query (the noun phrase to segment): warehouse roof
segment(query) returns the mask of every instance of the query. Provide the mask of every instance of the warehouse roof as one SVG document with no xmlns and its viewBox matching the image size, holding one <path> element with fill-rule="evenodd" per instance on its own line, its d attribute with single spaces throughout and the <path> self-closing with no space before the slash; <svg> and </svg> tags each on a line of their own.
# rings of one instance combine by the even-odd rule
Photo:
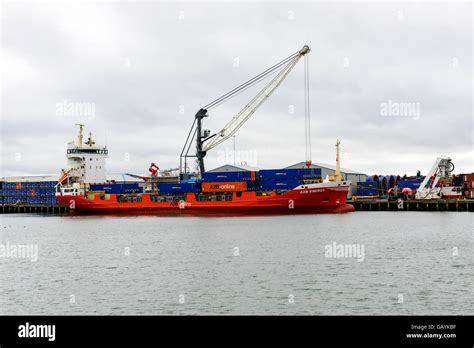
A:
<svg viewBox="0 0 474 348">
<path fill-rule="evenodd" d="M 311 168 L 323 168 L 334 171 L 336 169 L 334 165 L 332 165 L 324 163 L 312 163 Z M 364 173 L 353 170 L 345 168 L 341 168 L 341 172 L 346 174 L 350 174 L 367 175 Z M 284 169 L 295 169 L 306 168 L 306 166 L 305 162 L 300 162 L 293 165 L 287 167 Z"/>
<path fill-rule="evenodd" d="M 239 165 L 233 165 L 228 164 L 221 166 L 208 171 L 206 172 L 230 172 L 249 171 L 257 171 L 260 169 L 256 167 L 255 167 Z"/>
<path fill-rule="evenodd" d="M 18 176 L 4 177 L 0 177 L 0 181 L 11 182 L 33 182 L 54 181 L 59 181 L 59 175 L 37 175 L 33 176 L 31 175 L 29 176 Z M 111 181 L 113 180 L 117 182 L 123 182 L 128 181 L 133 182 L 140 181 L 137 179 L 121 173 L 112 173 L 106 175 L 106 180 Z"/>
<path fill-rule="evenodd" d="M 58 181 L 59 177 L 59 175 L 37 175 L 33 176 L 29 175 L 31 176 L 22 176 L 2 177 L 1 176 L 0 181 L 11 182 L 34 182 L 53 181 Z"/>
</svg>

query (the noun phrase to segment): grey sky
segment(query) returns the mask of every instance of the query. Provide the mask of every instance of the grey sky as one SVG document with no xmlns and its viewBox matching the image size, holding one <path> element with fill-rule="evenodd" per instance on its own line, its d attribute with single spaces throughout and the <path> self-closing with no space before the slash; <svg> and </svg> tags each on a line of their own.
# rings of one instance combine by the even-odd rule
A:
<svg viewBox="0 0 474 348">
<path fill-rule="evenodd" d="M 472 4 L 443 2 L 427 3 L 325 2 L 229 3 L 203 2 L 175 4 L 168 2 L 111 2 L 2 3 L 2 32 L 1 175 L 57 173 L 66 164 L 65 146 L 76 134 L 75 122 L 85 122 L 87 131 L 92 130 L 97 142 L 109 146 L 108 171 L 144 173 L 152 161 L 164 168 L 178 166 L 180 151 L 196 111 L 205 104 L 308 44 L 312 47 L 310 56 L 313 162 L 334 163 L 334 145 L 338 137 L 342 143 L 342 166 L 368 173 L 413 174 L 419 169 L 426 173 L 437 155 L 451 155 L 458 172 L 472 172 L 474 168 L 472 94 Z M 283 84 L 237 134 L 236 143 L 239 156 L 253 160 L 261 168 L 281 167 L 305 160 L 304 123 L 303 65 L 301 61 Z M 213 111 L 204 126 L 218 131 L 259 89 L 255 88 Z M 65 102 L 94 104 L 94 117 L 58 115 L 57 104 Z M 405 116 L 381 115 L 381 103 L 419 103 L 419 112 Z M 210 152 L 206 158 L 207 169 L 223 163 L 222 151 L 232 151 L 231 141 Z"/>
</svg>

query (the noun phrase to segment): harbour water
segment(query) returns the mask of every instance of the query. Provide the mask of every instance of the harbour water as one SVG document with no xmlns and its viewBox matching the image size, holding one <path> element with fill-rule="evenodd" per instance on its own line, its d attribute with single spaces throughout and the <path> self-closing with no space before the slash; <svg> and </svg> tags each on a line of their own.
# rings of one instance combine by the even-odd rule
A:
<svg viewBox="0 0 474 348">
<path fill-rule="evenodd" d="M 132 314 L 230 314 L 371 315 L 474 314 L 474 260 L 473 213 L 452 212 L 357 212 L 343 215 L 313 215 L 211 218 L 138 216 L 134 217 L 88 216 L 64 216 L 13 214 L 1 216 L 0 243 L 0 314 L 111 314 L 115 315 Z M 37 248 L 37 261 L 30 255 L 13 255 L 12 251 L 22 244 Z"/>
</svg>

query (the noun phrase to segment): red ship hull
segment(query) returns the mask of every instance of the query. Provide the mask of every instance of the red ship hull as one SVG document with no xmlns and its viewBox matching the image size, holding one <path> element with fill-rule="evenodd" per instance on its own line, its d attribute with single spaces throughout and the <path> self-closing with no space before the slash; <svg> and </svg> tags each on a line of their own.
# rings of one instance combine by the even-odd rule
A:
<svg viewBox="0 0 474 348">
<path fill-rule="evenodd" d="M 349 187 L 331 183 L 329 184 L 314 184 L 299 187 L 281 194 L 272 191 L 269 195 L 258 195 L 254 192 L 242 192 L 240 197 L 234 192 L 231 201 L 197 201 L 195 193 L 187 193 L 185 200 L 169 202 L 152 202 L 150 194 L 146 193 L 136 196 L 141 198 L 141 202 L 118 202 L 116 194 L 109 194 L 105 200 L 105 196 L 97 193 L 93 195 L 93 199 L 89 199 L 81 195 L 62 195 L 56 197 L 60 204 L 70 207 L 72 211 L 88 213 L 114 213 L 137 214 L 147 213 L 169 215 L 250 215 L 273 214 L 341 213 L 354 211 L 354 207 L 346 203 L 346 199 Z"/>
</svg>

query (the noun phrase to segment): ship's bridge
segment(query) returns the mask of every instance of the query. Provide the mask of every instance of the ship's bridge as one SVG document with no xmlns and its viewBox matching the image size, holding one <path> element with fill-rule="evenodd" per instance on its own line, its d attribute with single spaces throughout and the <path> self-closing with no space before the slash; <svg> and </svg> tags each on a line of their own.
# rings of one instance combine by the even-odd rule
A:
<svg viewBox="0 0 474 348">
<path fill-rule="evenodd" d="M 69 142 L 67 147 L 68 169 L 67 171 L 70 179 L 69 183 L 79 182 L 92 183 L 105 182 L 106 178 L 105 174 L 106 174 L 105 160 L 108 156 L 108 151 L 107 147 L 96 145 L 92 138 L 92 134 L 90 133 L 87 141 L 83 143 L 83 125 L 79 123 L 79 133 L 76 141 Z"/>
<path fill-rule="evenodd" d="M 108 150 L 106 147 L 102 148 L 95 148 L 85 147 L 87 148 L 81 147 L 83 148 L 77 147 L 75 145 L 75 147 L 67 149 L 67 154 L 97 154 L 108 155 Z"/>
</svg>

